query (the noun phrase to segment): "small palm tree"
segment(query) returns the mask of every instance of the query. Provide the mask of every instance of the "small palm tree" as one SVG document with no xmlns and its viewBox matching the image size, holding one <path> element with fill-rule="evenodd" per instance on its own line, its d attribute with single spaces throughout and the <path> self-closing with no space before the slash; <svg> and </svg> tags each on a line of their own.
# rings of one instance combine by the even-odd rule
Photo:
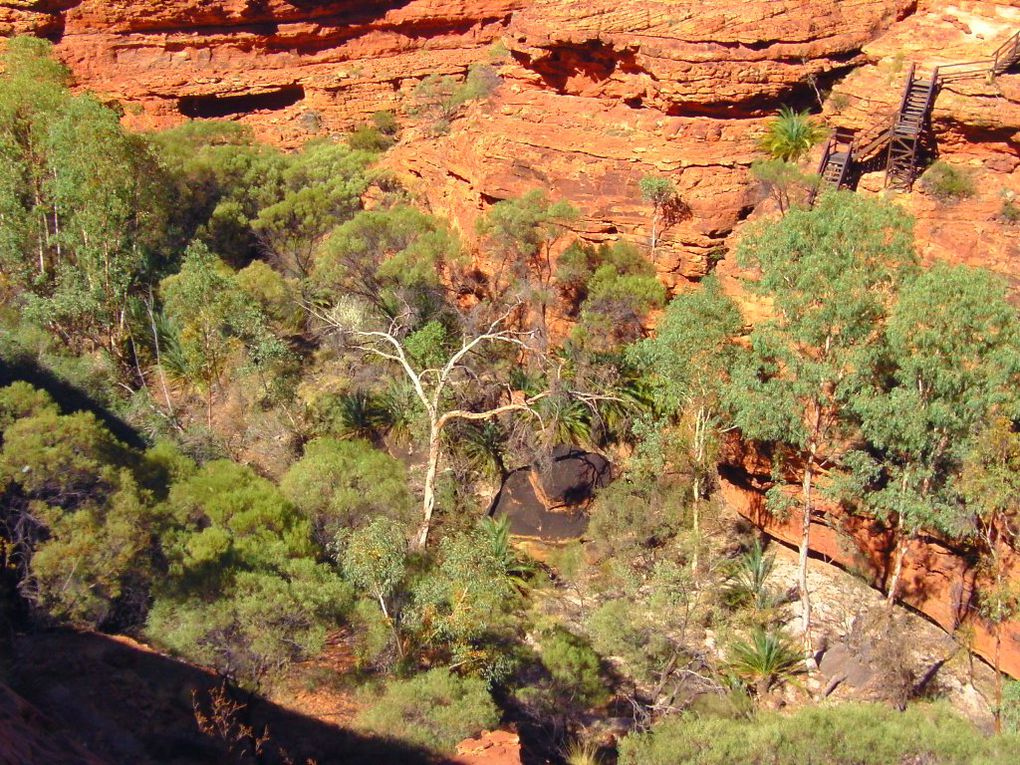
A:
<svg viewBox="0 0 1020 765">
<path fill-rule="evenodd" d="M 766 610 L 776 605 L 776 597 L 767 583 L 773 569 L 775 557 L 773 553 L 766 553 L 759 540 L 755 539 L 752 547 L 744 553 L 733 563 L 724 593 L 724 599 L 731 606 L 740 606 L 749 605 L 756 611 Z"/>
<path fill-rule="evenodd" d="M 522 594 L 531 588 L 533 578 L 537 570 L 533 562 L 521 554 L 511 545 L 510 518 L 505 515 L 497 519 L 487 516 L 482 521 L 480 525 L 484 537 L 490 547 L 493 556 L 499 564 L 503 574 L 513 588 Z"/>
<path fill-rule="evenodd" d="M 789 679 L 802 671 L 803 655 L 782 632 L 766 631 L 759 627 L 752 634 L 750 640 L 737 642 L 731 645 L 729 668 L 733 675 L 753 687 L 758 698 L 765 697 L 776 683 Z"/>
<path fill-rule="evenodd" d="M 760 139 L 759 147 L 774 159 L 797 163 L 816 144 L 825 138 L 827 132 L 825 127 L 814 121 L 808 111 L 797 112 L 785 106 L 780 109 L 779 115 L 769 123 L 765 135 Z"/>
<path fill-rule="evenodd" d="M 370 439 L 387 425 L 387 411 L 384 405 L 368 392 L 357 390 L 340 395 L 338 402 L 338 410 L 337 423 L 340 435 Z"/>
</svg>

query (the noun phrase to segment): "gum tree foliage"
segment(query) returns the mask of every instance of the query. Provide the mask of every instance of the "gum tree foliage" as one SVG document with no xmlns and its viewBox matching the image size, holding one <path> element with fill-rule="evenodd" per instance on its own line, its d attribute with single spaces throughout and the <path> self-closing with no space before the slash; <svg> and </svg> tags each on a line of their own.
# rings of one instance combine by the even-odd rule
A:
<svg viewBox="0 0 1020 765">
<path fill-rule="evenodd" d="M 380 517 L 373 520 L 366 526 L 350 533 L 341 530 L 335 541 L 335 547 L 338 551 L 338 560 L 345 577 L 362 593 L 377 604 L 385 626 L 392 636 L 392 644 L 400 660 L 405 657 L 405 640 L 401 633 L 400 610 L 403 599 L 403 588 L 408 566 L 408 547 L 405 531 L 401 525 L 389 519 Z"/>
<path fill-rule="evenodd" d="M 407 526 L 413 521 L 413 501 L 408 489 L 406 471 L 400 462 L 362 440 L 341 441 L 329 438 L 320 438 L 307 443 L 301 459 L 294 463 L 281 479 L 280 486 L 282 493 L 312 522 L 316 537 L 323 547 L 332 541 L 340 530 L 357 528 L 376 518 L 385 517 Z"/>
<path fill-rule="evenodd" d="M 531 570 L 526 560 L 510 547 L 505 527 L 485 521 L 466 532 L 444 538 L 438 547 L 435 566 L 415 583 L 411 592 L 406 621 L 407 628 L 416 634 L 416 642 L 422 650 L 436 653 L 461 671 L 480 675 L 491 684 L 505 682 L 514 668 L 512 645 L 522 637 L 520 622 L 521 590 L 527 588 Z"/>
<path fill-rule="evenodd" d="M 323 237 L 339 224 L 351 218 L 361 208 L 361 198 L 370 183 L 366 169 L 373 157 L 372 152 L 354 150 L 329 142 L 319 142 L 306 146 L 281 173 L 283 193 L 279 201 L 262 208 L 251 224 L 262 250 L 286 275 L 301 279 L 310 275 L 313 258 Z"/>
<path fill-rule="evenodd" d="M 39 616 L 84 627 L 129 628 L 144 617 L 155 562 L 156 538 L 160 525 L 153 509 L 153 498 L 161 493 L 172 472 L 172 453 L 157 447 L 144 454 L 130 449 L 120 442 L 90 412 L 60 413 L 51 396 L 20 381 L 0 390 L 0 509 L 0 560 L 6 573 Z"/>
<path fill-rule="evenodd" d="M 395 372 L 410 387 L 417 410 L 423 416 L 428 448 L 422 500 L 422 519 L 415 545 L 425 545 L 436 503 L 436 483 L 446 429 L 454 422 L 481 422 L 518 412 L 534 415 L 533 404 L 544 396 L 544 391 L 531 395 L 511 388 L 512 376 L 518 361 L 535 358 L 533 334 L 513 327 L 517 303 L 506 308 L 485 303 L 465 308 L 444 287 L 442 277 L 456 261 L 458 255 L 450 250 L 453 239 L 435 220 L 401 207 L 362 214 L 338 230 L 313 275 L 315 302 L 306 306 L 324 331 L 335 336 L 342 351 L 359 355 Z"/>
<path fill-rule="evenodd" d="M 447 132 L 453 119 L 457 117 L 469 102 L 489 99 L 501 85 L 501 78 L 492 66 L 485 64 L 473 64 L 462 79 L 448 75 L 431 75 L 423 79 L 415 89 L 416 112 L 431 123 L 431 130 L 434 135 L 439 135 Z"/>
<path fill-rule="evenodd" d="M 501 301 L 507 304 L 522 302 L 537 309 L 543 341 L 547 336 L 547 320 L 548 308 L 554 297 L 551 286 L 554 273 L 553 252 L 555 244 L 566 233 L 566 225 L 578 215 L 577 211 L 565 201 L 550 201 L 544 191 L 534 190 L 520 197 L 497 202 L 477 224 L 477 229 L 489 253 L 498 263 L 489 284 L 489 294 L 494 301 Z"/>
<path fill-rule="evenodd" d="M 312 292 L 324 300 L 345 292 L 370 305 L 375 312 L 392 317 L 408 310 L 431 317 L 442 301 L 441 275 L 455 265 L 459 257 L 460 246 L 453 234 L 436 219 L 407 206 L 399 205 L 389 209 L 364 211 L 334 230 L 317 261 L 312 278 Z"/>
<path fill-rule="evenodd" d="M 643 326 L 650 312 L 665 303 L 665 289 L 656 277 L 654 267 L 632 246 L 623 242 L 593 247 L 575 241 L 558 259 L 554 274 L 555 283 L 561 293 L 570 303 L 570 309 L 579 321 L 571 337 L 574 343 L 601 351 L 608 351 L 624 343 L 633 341 L 643 336 Z"/>
<path fill-rule="evenodd" d="M 272 484 L 245 467 L 226 461 L 213 461 L 173 486 L 160 510 L 169 526 L 162 534 L 163 551 L 168 563 L 168 574 L 160 581 L 145 630 L 151 639 L 192 660 L 211 666 L 227 677 L 247 685 L 257 685 L 292 662 L 320 651 L 328 628 L 336 622 L 351 603 L 351 589 L 326 565 L 315 561 L 320 552 L 312 541 L 311 526 Z"/>
<path fill-rule="evenodd" d="M 798 461 L 803 477 L 800 499 L 802 522 L 799 556 L 799 585 L 805 646 L 810 655 L 811 608 L 806 575 L 816 477 L 820 470 L 835 464 L 847 433 L 847 404 L 864 390 L 880 344 L 880 330 L 903 276 L 915 267 L 911 221 L 894 208 L 851 194 L 836 193 L 824 196 L 813 212 L 795 211 L 746 239 L 737 254 L 742 263 L 761 268 L 761 278 L 750 287 L 756 294 L 771 301 L 773 317 L 756 325 L 750 336 L 750 349 L 735 366 L 726 394 L 736 425 L 747 438 L 773 443 Z M 784 496 L 773 489 L 769 498 L 774 513 L 786 511 Z"/>
<path fill-rule="evenodd" d="M 981 544 L 980 568 L 987 582 L 979 594 L 979 614 L 993 627 L 995 634 L 995 651 L 993 666 L 996 671 L 996 681 L 994 713 L 997 732 L 1001 732 L 1004 707 L 1002 674 L 999 670 L 1003 624 L 1020 614 L 1020 587 L 1010 580 L 1004 552 L 1011 549 L 1015 551 L 1020 543 L 1016 530 L 1016 522 L 1020 515 L 1020 433 L 1008 418 L 1000 414 L 990 418 L 984 425 L 964 458 L 961 480 L 961 490 Z"/>
<path fill-rule="evenodd" d="M 651 426 L 665 447 L 659 458 L 691 475 L 692 512 L 696 549 L 699 544 L 702 503 L 713 487 L 721 438 L 730 421 L 724 405 L 724 391 L 739 349 L 734 342 L 744 325 L 737 305 L 723 293 L 718 281 L 710 276 L 704 280 L 701 289 L 684 293 L 670 303 L 658 324 L 655 336 L 631 347 L 628 351 L 630 357 L 649 378 L 654 405 L 660 420 Z M 692 567 L 697 571 L 699 558 L 695 551 Z"/>
<path fill-rule="evenodd" d="M 640 178 L 639 185 L 642 199 L 651 205 L 652 209 L 650 237 L 649 241 L 651 256 L 654 262 L 661 234 L 677 223 L 688 211 L 675 185 L 670 179 L 658 176 L 648 175 Z"/>
<path fill-rule="evenodd" d="M 40 40 L 13 38 L 5 52 L 0 88 L 0 264 L 19 290 L 26 314 L 49 328 L 77 353 L 100 348 L 128 369 L 131 303 L 152 270 L 152 258 L 161 245 L 165 216 L 159 188 L 161 173 L 144 140 L 124 133 L 117 114 L 88 95 L 72 96 L 67 89 L 68 77 L 64 68 L 49 59 L 50 45 Z"/>
<path fill-rule="evenodd" d="M 499 722 L 500 714 L 483 681 L 477 678 L 461 677 L 444 668 L 437 668 L 406 680 L 395 680 L 386 685 L 381 695 L 359 715 L 357 722 L 359 728 L 382 735 L 394 735 L 398 730 L 401 739 L 446 754 L 452 754 L 458 743 L 487 729 L 493 729 Z"/>
<path fill-rule="evenodd" d="M 286 346 L 269 329 L 267 320 L 259 304 L 242 289 L 235 274 L 201 242 L 194 242 L 188 249 L 180 272 L 163 280 L 161 287 L 164 303 L 164 314 L 171 323 L 176 344 L 174 359 L 181 375 L 205 394 L 207 425 L 212 425 L 214 395 L 229 365 L 242 356 L 252 368 L 264 370 L 287 356 Z"/>
<path fill-rule="evenodd" d="M 852 464 L 859 479 L 858 493 L 865 508 L 895 527 L 898 539 L 893 570 L 888 586 L 889 603 L 896 599 L 905 555 L 911 539 L 924 528 L 963 537 L 973 532 L 973 522 L 966 514 L 957 480 L 960 465 L 977 431 L 996 406 L 1006 404 L 1020 372 L 1020 328 L 1015 309 L 1007 303 L 1005 285 L 986 272 L 967 268 L 936 265 L 904 288 L 889 317 L 880 364 L 887 374 L 858 390 L 853 403 L 868 450 L 854 454 Z"/>
</svg>

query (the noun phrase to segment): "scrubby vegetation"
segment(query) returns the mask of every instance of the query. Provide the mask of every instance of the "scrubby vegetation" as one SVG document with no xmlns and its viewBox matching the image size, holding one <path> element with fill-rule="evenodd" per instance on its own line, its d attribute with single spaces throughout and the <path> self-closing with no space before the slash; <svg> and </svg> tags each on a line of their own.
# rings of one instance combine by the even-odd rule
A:
<svg viewBox="0 0 1020 765">
<path fill-rule="evenodd" d="M 448 754 L 462 738 L 509 720 L 549 755 L 596 762 L 601 721 L 623 719 L 621 763 L 806 762 L 825 752 L 829 762 L 1006 762 L 1016 739 L 985 739 L 940 706 L 911 706 L 916 683 L 900 683 L 901 714 L 883 706 L 811 705 L 805 683 L 820 645 L 806 570 L 813 514 L 822 500 L 883 525 L 896 546 L 887 599 L 902 596 L 902 563 L 923 535 L 951 537 L 980 562 L 981 589 L 973 614 L 1001 640 L 1020 607 L 1003 550 L 1016 548 L 1020 322 L 1003 283 L 982 270 L 918 264 L 909 217 L 881 202 L 839 192 L 748 231 L 735 256 L 758 275 L 746 288 L 769 312 L 752 327 L 715 275 L 670 299 L 652 265 L 663 233 L 686 210 L 672 179 L 648 177 L 639 191 L 651 213 L 649 245 L 573 241 L 576 210 L 544 189 L 488 205 L 468 245 L 450 223 L 427 213 L 375 163 L 401 131 L 389 112 L 347 136 L 323 137 L 290 154 L 259 145 L 237 124 L 197 122 L 156 134 L 126 133 L 113 109 L 87 94 L 74 94 L 43 41 L 13 39 L 0 75 L 0 564 L 3 621 L 23 630 L 62 626 L 129 634 L 218 673 L 229 688 L 270 693 L 329 643 L 350 649 L 344 687 L 360 686 L 353 727 Z M 587 534 L 536 562 L 513 543 L 509 518 L 489 518 L 490 500 L 518 467 L 531 467 L 537 487 L 563 444 L 610 456 L 615 479 L 595 491 Z M 774 580 L 775 554 L 754 532 L 734 525 L 720 498 L 719 464 L 742 450 L 772 467 L 765 511 L 800 524 L 798 586 L 785 593 Z M 477 66 L 463 80 L 427 78 L 416 93 L 419 116 L 436 129 L 500 85 L 491 67 Z M 798 160 L 821 136 L 808 116 L 789 112 L 769 130 L 768 148 L 779 163 Z M 1002 684 L 994 701 L 1005 727 L 1016 726 L 1016 684 Z M 772 165 L 772 182 L 786 185 L 791 164 Z M 787 714 L 766 710 L 781 703 L 808 704 Z"/>
<path fill-rule="evenodd" d="M 965 169 L 957 167 L 944 161 L 936 161 L 925 172 L 921 178 L 921 186 L 924 191 L 944 203 L 951 203 L 975 196 L 976 191 L 976 185 L 970 173 Z"/>
</svg>

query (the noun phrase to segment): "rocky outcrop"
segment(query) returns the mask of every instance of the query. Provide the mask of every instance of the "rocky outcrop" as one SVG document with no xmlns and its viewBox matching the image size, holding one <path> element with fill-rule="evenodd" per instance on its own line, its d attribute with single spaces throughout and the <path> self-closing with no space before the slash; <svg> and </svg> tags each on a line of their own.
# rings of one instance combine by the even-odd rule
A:
<svg viewBox="0 0 1020 765">
<path fill-rule="evenodd" d="M 972 648 L 990 663 L 994 662 L 996 637 L 993 626 L 977 616 L 978 592 L 983 582 L 975 552 L 936 535 L 924 534 L 909 544 L 899 588 L 899 601 L 920 612 L 953 635 L 973 631 Z M 896 539 L 888 528 L 875 520 L 847 513 L 837 506 L 823 501 L 818 503 L 812 515 L 811 550 L 814 556 L 853 573 L 872 586 L 884 591 L 891 576 Z M 771 536 L 793 546 L 799 546 L 803 516 L 797 506 L 780 518 L 766 508 L 765 490 L 773 484 L 770 461 L 732 441 L 729 448 L 720 489 L 724 501 Z M 1009 674 L 1020 679 L 1020 620 L 1015 619 L 1001 626 L 1000 667 Z M 1020 582 L 1020 555 L 1004 546 L 1001 552 L 1010 579 Z M 795 498 L 798 490 L 791 482 L 788 493 Z"/>
<path fill-rule="evenodd" d="M 992 78 L 981 73 L 982 66 L 974 66 L 975 76 L 945 82 L 937 98 L 932 119 L 932 137 L 938 155 L 975 177 L 976 196 L 954 204 L 943 204 L 924 193 L 922 185 L 915 186 L 915 193 L 893 197 L 916 217 L 919 252 L 928 261 L 939 259 L 992 269 L 1011 282 L 1014 290 L 1020 289 L 1020 226 L 1002 219 L 1003 203 L 1020 195 L 1020 75 L 1016 71 Z M 986 61 L 1001 43 L 1020 30 L 1020 8 L 1014 2 L 959 2 L 949 6 L 923 1 L 918 11 L 862 48 L 870 63 L 856 69 L 835 85 L 823 111 L 829 123 L 871 134 L 888 125 L 899 104 L 907 69 L 914 64 L 923 75 L 937 66 Z M 879 194 L 883 176 L 876 174 L 862 180 L 862 189 Z"/>
<path fill-rule="evenodd" d="M 408 116 L 415 84 L 429 74 L 462 74 L 472 62 L 495 61 L 506 83 L 493 103 L 456 122 L 446 138 L 415 140 L 413 131 L 390 159 L 391 166 L 437 211 L 453 215 L 467 233 L 486 203 L 540 186 L 574 203 L 584 213 L 577 230 L 591 240 L 623 237 L 643 244 L 647 239 L 648 212 L 636 184 L 646 174 L 668 175 L 677 183 L 693 214 L 667 232 L 657 265 L 665 281 L 674 287 L 703 275 L 725 247 L 725 236 L 749 209 L 746 172 L 763 119 L 782 103 L 809 104 L 818 89 L 861 61 L 861 48 L 913 8 L 912 0 L 784 0 L 735 4 L 727 0 L 626 2 L 558 0 L 388 0 L 311 3 L 286 0 L 228 0 L 220 4 L 186 0 L 25 0 L 0 6 L 0 27 L 5 33 L 32 32 L 52 38 L 81 85 L 125 104 L 127 123 L 140 128 L 167 126 L 190 116 L 232 118 L 252 125 L 261 137 L 290 147 L 318 134 L 343 131 L 383 108 Z"/>
<path fill-rule="evenodd" d="M 452 765 L 521 765 L 522 759 L 520 737 L 514 732 L 505 730 L 483 731 L 479 736 L 460 743 L 457 747 L 457 756 Z"/>
</svg>

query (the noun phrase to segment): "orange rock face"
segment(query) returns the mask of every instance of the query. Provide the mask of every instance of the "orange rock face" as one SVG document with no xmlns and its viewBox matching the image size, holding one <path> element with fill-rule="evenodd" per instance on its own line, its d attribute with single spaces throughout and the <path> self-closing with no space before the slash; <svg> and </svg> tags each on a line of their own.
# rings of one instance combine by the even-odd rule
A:
<svg viewBox="0 0 1020 765">
<path fill-rule="evenodd" d="M 228 117 L 252 124 L 261 137 L 290 147 L 323 132 L 343 132 L 379 109 L 408 115 L 413 87 L 428 74 L 463 74 L 471 63 L 497 61 L 505 83 L 494 102 L 455 122 L 446 139 L 415 141 L 413 132 L 389 161 L 435 210 L 453 215 L 467 232 L 484 203 L 538 187 L 569 199 L 584 213 L 578 231 L 593 240 L 622 237 L 644 244 L 648 237 L 648 210 L 639 197 L 637 182 L 645 174 L 667 175 L 677 183 L 693 214 L 666 233 L 657 264 L 666 282 L 674 286 L 703 275 L 722 252 L 733 224 L 750 210 L 746 169 L 753 158 L 762 120 L 785 102 L 807 105 L 815 100 L 814 90 L 861 61 L 860 49 L 914 7 L 912 0 L 784 0 L 735 4 L 731 0 L 614 2 L 603 0 L 422 0 L 306 3 L 281 0 L 228 0 L 219 4 L 187 0 L 61 0 L 25 2 L 0 10 L 0 31 L 41 33 L 58 41 L 58 51 L 83 86 L 126 104 L 128 124 L 141 128 L 167 126 L 190 116 Z"/>
<path fill-rule="evenodd" d="M 909 545 L 898 590 L 899 600 L 925 615 L 951 634 L 964 627 L 973 629 L 973 649 L 990 663 L 995 661 L 996 639 L 994 628 L 977 615 L 978 593 L 982 584 L 973 552 L 932 535 L 924 535 Z M 843 512 L 839 507 L 820 502 L 813 513 L 810 539 L 812 554 L 854 573 L 884 592 L 891 577 L 896 540 L 888 529 L 878 522 Z M 772 481 L 769 461 L 732 444 L 727 459 L 729 470 L 721 485 L 724 500 L 771 536 L 793 546 L 800 545 L 802 515 L 797 507 L 781 519 L 769 513 L 765 501 L 765 489 Z M 1000 665 L 1003 672 L 1020 678 L 1020 620 L 1013 619 L 1000 627 Z M 1006 566 L 1008 578 L 1020 582 L 1020 555 L 1004 546 L 1000 551 Z M 795 496 L 797 488 L 791 484 L 790 493 Z"/>
<path fill-rule="evenodd" d="M 522 761 L 520 739 L 515 732 L 503 730 L 485 731 L 477 737 L 466 740 L 457 746 L 457 757 L 453 762 L 457 765 L 519 765 Z"/>
</svg>

